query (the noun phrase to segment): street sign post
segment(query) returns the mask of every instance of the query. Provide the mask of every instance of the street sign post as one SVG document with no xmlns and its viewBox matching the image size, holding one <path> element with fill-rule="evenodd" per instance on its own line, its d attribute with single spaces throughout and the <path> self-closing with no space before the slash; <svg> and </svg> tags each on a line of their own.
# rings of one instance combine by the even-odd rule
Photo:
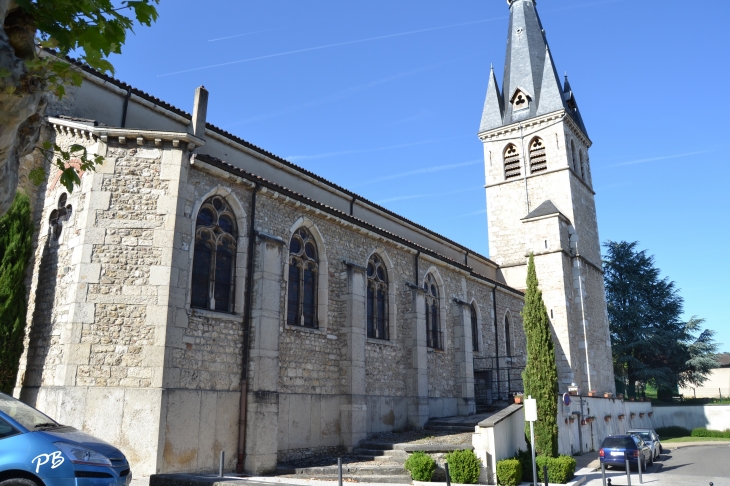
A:
<svg viewBox="0 0 730 486">
<path fill-rule="evenodd" d="M 536 458 L 535 445 L 534 422 L 538 420 L 536 399 L 531 398 L 529 395 L 525 402 L 525 420 L 529 422 L 530 424 L 531 443 L 533 470 L 533 486 L 537 486 L 537 477 Z"/>
</svg>

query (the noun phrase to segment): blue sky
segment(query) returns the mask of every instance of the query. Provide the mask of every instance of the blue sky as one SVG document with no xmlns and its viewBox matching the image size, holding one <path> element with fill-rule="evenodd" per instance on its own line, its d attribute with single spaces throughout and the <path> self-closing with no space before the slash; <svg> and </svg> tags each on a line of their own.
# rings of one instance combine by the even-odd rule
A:
<svg viewBox="0 0 730 486">
<path fill-rule="evenodd" d="M 354 2 L 330 1 L 161 0 L 159 21 L 151 28 L 137 28 L 120 55 L 113 58 L 118 78 L 190 112 L 195 86 L 204 85 L 210 90 L 209 121 L 488 256 L 481 144 L 476 136 L 492 62 L 501 84 L 509 10 L 504 0 L 414 1 L 410 0 Z M 591 157 L 601 240 L 636 240 L 656 258 L 657 266 L 681 288 L 687 316 L 704 316 L 725 351 L 730 351 L 730 312 L 724 300 L 722 277 L 730 271 L 730 258 L 724 244 L 730 236 L 727 198 L 730 176 L 728 142 L 730 99 L 727 94 L 730 3 L 726 0 L 685 1 L 678 0 L 539 0 L 538 7 L 558 70 L 568 73 L 592 142 Z"/>
</svg>

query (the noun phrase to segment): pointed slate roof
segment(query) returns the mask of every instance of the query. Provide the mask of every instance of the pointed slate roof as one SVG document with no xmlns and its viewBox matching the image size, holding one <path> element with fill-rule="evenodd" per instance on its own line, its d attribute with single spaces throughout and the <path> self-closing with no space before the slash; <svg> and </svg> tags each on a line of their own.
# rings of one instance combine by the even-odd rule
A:
<svg viewBox="0 0 730 486">
<path fill-rule="evenodd" d="M 541 204 L 535 209 L 529 213 L 526 217 L 522 218 L 522 221 L 556 214 L 563 216 L 566 219 L 568 219 L 564 214 L 559 211 L 553 203 L 549 199 Z"/>
<path fill-rule="evenodd" d="M 587 132 L 584 124 L 574 95 L 566 73 L 564 86 L 563 91 L 563 96 L 566 104 L 568 108 L 569 112 L 574 120 L 580 127 L 587 136 Z"/>
<path fill-rule="evenodd" d="M 577 108 L 573 109 L 569 106 L 568 98 L 574 100 L 571 93 L 569 98 L 561 84 L 536 7 L 536 0 L 507 0 L 510 8 L 510 16 L 504 74 L 501 93 L 493 72 L 491 73 L 484 110 L 480 127 L 480 132 L 500 127 L 562 109 L 565 109 L 585 133 L 585 128 Z M 518 89 L 529 97 L 529 109 L 513 111 L 511 100 Z M 494 100 L 495 96 L 499 98 L 499 103 Z"/>
</svg>

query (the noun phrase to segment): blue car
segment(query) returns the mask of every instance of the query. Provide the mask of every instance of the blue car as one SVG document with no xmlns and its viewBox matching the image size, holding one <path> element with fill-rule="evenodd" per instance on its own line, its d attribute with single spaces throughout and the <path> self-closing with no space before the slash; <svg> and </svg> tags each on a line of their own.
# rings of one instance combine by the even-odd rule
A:
<svg viewBox="0 0 730 486">
<path fill-rule="evenodd" d="M 644 442 L 640 437 L 632 435 L 614 435 L 605 438 L 599 451 L 600 463 L 609 466 L 620 466 L 625 468 L 627 456 L 631 468 L 637 468 L 640 463 L 644 472 L 647 465 L 653 465 L 653 456 L 651 447 Z"/>
<path fill-rule="evenodd" d="M 37 410 L 7 395 L 0 393 L 0 486 L 129 486 L 133 478 L 126 457 L 116 448 L 72 427 L 61 425 Z"/>
</svg>

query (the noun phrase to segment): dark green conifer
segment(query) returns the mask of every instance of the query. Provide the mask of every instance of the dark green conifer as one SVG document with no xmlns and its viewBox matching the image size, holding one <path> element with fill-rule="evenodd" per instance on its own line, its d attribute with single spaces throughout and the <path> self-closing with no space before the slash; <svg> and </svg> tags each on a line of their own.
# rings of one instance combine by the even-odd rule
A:
<svg viewBox="0 0 730 486">
<path fill-rule="evenodd" d="M 25 272 L 32 250 L 32 239 L 33 229 L 30 202 L 28 195 L 18 192 L 10 209 L 0 220 L 0 392 L 11 393 L 15 383 L 20 357 L 22 353 L 27 307 L 25 281 Z"/>
<path fill-rule="evenodd" d="M 534 424 L 535 432 L 535 442 L 534 446 L 538 455 L 557 457 L 558 451 L 557 404 L 558 390 L 558 381 L 554 345 L 552 339 L 548 314 L 538 285 L 533 254 L 529 259 L 525 303 L 522 313 L 527 342 L 527 365 L 522 374 L 524 383 L 525 397 L 530 396 L 537 400 L 538 421 Z M 526 434 L 529 439 L 529 424 L 526 424 Z"/>
</svg>

